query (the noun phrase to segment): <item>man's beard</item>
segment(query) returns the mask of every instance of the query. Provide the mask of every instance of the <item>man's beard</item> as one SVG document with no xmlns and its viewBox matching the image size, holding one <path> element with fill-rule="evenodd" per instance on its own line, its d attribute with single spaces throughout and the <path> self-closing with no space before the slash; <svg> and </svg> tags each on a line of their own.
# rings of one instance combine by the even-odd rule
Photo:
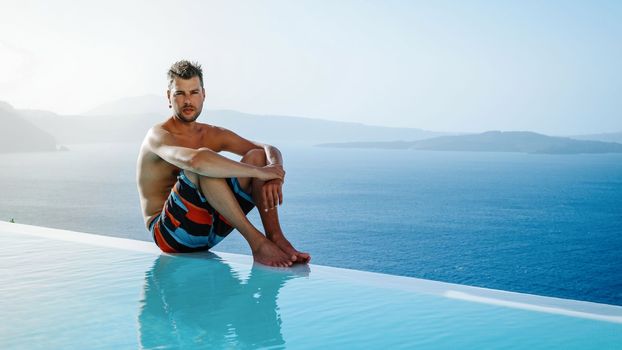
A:
<svg viewBox="0 0 622 350">
<path fill-rule="evenodd" d="M 203 109 L 198 109 L 194 107 L 190 107 L 193 109 L 194 114 L 190 115 L 191 116 L 184 115 L 183 110 L 188 107 L 183 107 L 182 109 L 176 112 L 176 115 L 179 120 L 183 122 L 188 122 L 186 123 L 194 122 L 199 116 L 202 110 Z"/>
</svg>

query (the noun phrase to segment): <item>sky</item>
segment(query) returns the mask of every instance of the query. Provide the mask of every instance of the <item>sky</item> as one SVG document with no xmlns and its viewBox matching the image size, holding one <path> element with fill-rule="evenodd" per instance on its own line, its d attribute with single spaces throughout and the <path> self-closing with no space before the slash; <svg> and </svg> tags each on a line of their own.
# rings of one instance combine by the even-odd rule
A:
<svg viewBox="0 0 622 350">
<path fill-rule="evenodd" d="M 304 1 L 136 1 L 0 0 L 0 98 L 17 108 L 49 110 L 61 114 L 80 114 L 115 99 L 152 94 L 166 96 L 166 70 L 178 59 L 198 60 L 204 69 L 208 109 L 232 109 L 248 113 L 298 116 L 440 131 L 475 132 L 490 130 L 527 130 L 558 135 L 567 135 L 622 131 L 622 1 Z"/>
</svg>

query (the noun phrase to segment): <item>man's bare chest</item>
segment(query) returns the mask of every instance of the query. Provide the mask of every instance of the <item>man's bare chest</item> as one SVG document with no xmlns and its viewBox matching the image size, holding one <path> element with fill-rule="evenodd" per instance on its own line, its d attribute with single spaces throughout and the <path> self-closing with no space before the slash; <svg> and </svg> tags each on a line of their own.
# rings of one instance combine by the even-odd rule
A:
<svg viewBox="0 0 622 350">
<path fill-rule="evenodd" d="M 211 132 L 202 132 L 198 134 L 175 134 L 176 142 L 179 146 L 194 149 L 204 148 L 208 148 L 216 152 L 220 152 L 222 149 L 222 143 L 219 137 L 215 133 Z"/>
</svg>

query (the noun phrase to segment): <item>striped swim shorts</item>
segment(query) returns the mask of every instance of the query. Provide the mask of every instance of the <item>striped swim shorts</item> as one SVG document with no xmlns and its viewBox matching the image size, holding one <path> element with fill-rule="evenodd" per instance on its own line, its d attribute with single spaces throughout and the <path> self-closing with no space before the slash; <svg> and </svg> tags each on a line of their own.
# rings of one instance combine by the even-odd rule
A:
<svg viewBox="0 0 622 350">
<path fill-rule="evenodd" d="M 196 185 L 189 180 L 182 170 L 179 174 L 161 213 L 153 218 L 148 227 L 155 242 L 162 251 L 170 253 L 194 252 L 211 249 L 229 234 L 233 229 L 226 219 L 211 206 Z M 254 204 L 251 195 L 242 190 L 237 178 L 225 178 L 226 182 L 233 193 L 242 210 L 246 214 L 254 208 Z"/>
</svg>

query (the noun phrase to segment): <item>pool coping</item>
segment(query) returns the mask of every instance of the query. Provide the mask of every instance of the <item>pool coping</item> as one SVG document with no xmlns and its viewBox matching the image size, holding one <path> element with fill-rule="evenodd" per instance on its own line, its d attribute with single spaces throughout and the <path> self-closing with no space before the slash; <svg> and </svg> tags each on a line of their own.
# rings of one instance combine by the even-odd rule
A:
<svg viewBox="0 0 622 350">
<path fill-rule="evenodd" d="M 622 306 L 544 296 L 478 287 L 395 275 L 310 264 L 311 273 L 316 270 L 326 276 L 342 281 L 347 281 L 359 284 L 379 286 L 387 288 L 441 296 L 447 298 L 498 306 L 588 319 L 622 324 Z M 0 221 L 0 233 L 8 233 L 42 237 L 53 239 L 124 250 L 140 252 L 156 255 L 167 254 L 160 251 L 153 243 L 138 240 L 87 233 Z M 252 256 L 214 251 L 222 259 L 232 264 L 253 265 Z"/>
</svg>

